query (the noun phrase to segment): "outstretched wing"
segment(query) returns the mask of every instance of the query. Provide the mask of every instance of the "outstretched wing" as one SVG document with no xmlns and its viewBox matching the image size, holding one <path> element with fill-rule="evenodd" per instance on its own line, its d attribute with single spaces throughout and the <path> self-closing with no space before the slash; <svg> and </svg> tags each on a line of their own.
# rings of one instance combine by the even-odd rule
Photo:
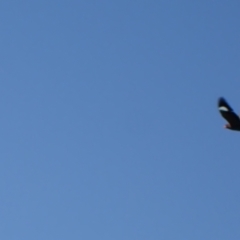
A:
<svg viewBox="0 0 240 240">
<path fill-rule="evenodd" d="M 225 99 L 221 97 L 222 98 L 219 98 L 218 104 L 218 108 L 220 112 L 223 117 L 224 118 L 228 121 L 231 126 L 231 127 L 240 126 L 240 119 L 230 106 Z"/>
</svg>

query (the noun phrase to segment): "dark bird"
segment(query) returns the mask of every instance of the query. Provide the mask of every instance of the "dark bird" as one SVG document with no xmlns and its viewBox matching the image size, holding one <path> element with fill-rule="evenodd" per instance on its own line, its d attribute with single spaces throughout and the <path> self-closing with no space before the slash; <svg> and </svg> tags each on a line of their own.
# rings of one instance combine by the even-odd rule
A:
<svg viewBox="0 0 240 240">
<path fill-rule="evenodd" d="M 228 122 L 224 127 L 228 129 L 233 130 L 240 131 L 240 119 L 239 117 L 233 110 L 224 98 L 220 97 L 218 103 L 218 108 L 221 114 L 227 121 Z"/>
</svg>

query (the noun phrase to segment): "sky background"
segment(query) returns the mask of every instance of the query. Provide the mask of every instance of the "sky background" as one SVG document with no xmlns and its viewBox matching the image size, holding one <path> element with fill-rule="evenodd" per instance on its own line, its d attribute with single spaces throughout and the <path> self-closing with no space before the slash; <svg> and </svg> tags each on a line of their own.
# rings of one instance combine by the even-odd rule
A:
<svg viewBox="0 0 240 240">
<path fill-rule="evenodd" d="M 95 240 L 173 240 L 177 239 L 192 240 L 240 240 L 240 154 L 240 133 L 223 129 L 225 121 L 217 111 L 217 97 L 224 96 L 236 111 L 240 113 L 240 0 L 211 0 L 133 1 L 53 0 L 29 1 L 3 0 L 0 4 L 0 113 L 0 238 L 10 240 L 59 240 L 72 239 Z"/>
</svg>

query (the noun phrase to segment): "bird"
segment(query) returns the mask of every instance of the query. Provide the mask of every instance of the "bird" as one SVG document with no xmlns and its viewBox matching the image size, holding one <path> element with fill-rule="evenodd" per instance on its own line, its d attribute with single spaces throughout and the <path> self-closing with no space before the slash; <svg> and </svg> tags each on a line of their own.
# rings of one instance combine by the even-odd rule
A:
<svg viewBox="0 0 240 240">
<path fill-rule="evenodd" d="M 220 97 L 218 101 L 218 109 L 223 118 L 227 120 L 227 122 L 229 123 L 225 124 L 224 128 L 231 130 L 240 131 L 240 118 L 234 111 L 228 103 L 223 97 Z"/>
</svg>

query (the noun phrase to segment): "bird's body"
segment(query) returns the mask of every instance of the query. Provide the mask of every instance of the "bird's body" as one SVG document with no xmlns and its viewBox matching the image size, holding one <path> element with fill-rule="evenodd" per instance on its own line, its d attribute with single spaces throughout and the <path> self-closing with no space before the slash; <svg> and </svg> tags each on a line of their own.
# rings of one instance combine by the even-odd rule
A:
<svg viewBox="0 0 240 240">
<path fill-rule="evenodd" d="M 226 128 L 231 130 L 240 131 L 240 119 L 239 117 L 233 110 L 224 98 L 220 97 L 218 103 L 218 108 L 220 112 L 224 119 L 225 118 L 228 122 L 229 123 L 225 125 L 225 129 Z"/>
</svg>

